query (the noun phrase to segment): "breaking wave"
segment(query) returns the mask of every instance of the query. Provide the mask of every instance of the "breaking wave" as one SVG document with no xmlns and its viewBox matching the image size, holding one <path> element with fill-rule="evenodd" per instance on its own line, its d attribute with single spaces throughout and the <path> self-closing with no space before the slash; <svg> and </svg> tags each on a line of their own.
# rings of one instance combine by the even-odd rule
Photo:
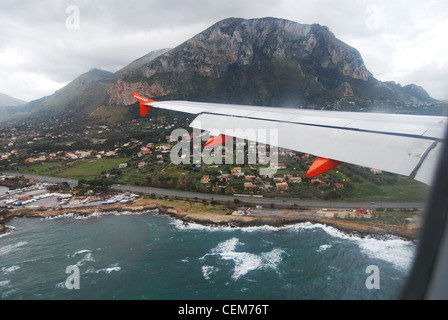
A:
<svg viewBox="0 0 448 320">
<path fill-rule="evenodd" d="M 24 241 L 22 241 L 12 245 L 8 245 L 0 248 L 0 256 L 4 255 L 9 254 L 18 250 L 20 250 L 20 247 L 24 246 L 28 244 L 28 242 Z"/>
<path fill-rule="evenodd" d="M 50 217 L 41 218 L 41 219 L 46 220 L 65 219 L 70 218 L 82 220 L 85 219 L 96 218 L 104 216 L 114 216 L 137 215 L 141 215 L 149 213 L 157 213 L 157 211 L 153 210 L 149 210 L 151 211 L 135 211 L 137 212 L 131 211 L 94 211 L 94 212 L 90 214 L 82 215 L 75 213 L 70 213 L 62 214 Z"/>
<path fill-rule="evenodd" d="M 282 260 L 282 256 L 285 252 L 283 250 L 276 248 L 269 252 L 264 252 L 260 254 L 256 254 L 245 252 L 237 251 L 237 246 L 244 245 L 235 237 L 220 243 L 208 253 L 201 258 L 202 261 L 208 256 L 216 256 L 223 260 L 233 261 L 235 265 L 233 270 L 232 279 L 237 280 L 251 271 L 259 269 L 269 269 L 276 270 L 278 265 Z M 211 266 L 203 266 L 202 271 L 205 279 L 210 279 L 210 273 L 217 271 Z"/>
<path fill-rule="evenodd" d="M 410 267 L 414 258 L 416 247 L 414 243 L 394 236 L 387 236 L 380 239 L 376 237 L 362 237 L 354 235 L 349 235 L 341 231 L 334 227 L 318 223 L 314 224 L 310 222 L 301 223 L 280 227 L 266 226 L 248 227 L 212 226 L 206 226 L 195 223 L 185 223 L 179 220 L 175 219 L 171 222 L 175 227 L 181 230 L 223 231 L 233 231 L 238 230 L 244 232 L 272 232 L 284 230 L 292 232 L 300 232 L 320 229 L 326 232 L 331 237 L 355 242 L 364 254 L 371 258 L 380 259 L 390 263 L 397 269 L 406 270 Z M 230 250 L 218 252 L 219 248 L 215 248 L 215 253 L 220 253 L 223 259 L 234 260 L 236 264 L 237 271 L 235 277 L 240 277 L 240 269 L 249 271 L 258 268 L 262 262 L 260 262 L 261 257 L 252 255 L 248 253 L 241 253 Z M 236 247 L 238 244 L 237 238 L 233 238 L 228 243 L 222 244 L 232 248 Z M 318 252 L 322 252 L 332 247 L 329 243 L 319 247 Z M 241 262 L 243 257 L 248 260 L 245 263 Z"/>
<path fill-rule="evenodd" d="M 326 251 L 326 250 L 331 248 L 333 246 L 331 245 L 321 245 L 318 250 L 315 251 L 320 252 Z"/>
<path fill-rule="evenodd" d="M 1 270 L 4 274 L 12 273 L 21 268 L 21 266 L 17 265 L 13 265 L 9 267 L 2 267 Z"/>
<path fill-rule="evenodd" d="M 121 270 L 121 267 L 118 266 L 118 264 L 113 264 L 115 265 L 110 265 L 109 267 L 101 269 L 95 271 L 95 273 L 99 273 L 103 272 L 104 273 L 109 274 L 115 271 L 116 272 Z"/>
<path fill-rule="evenodd" d="M 333 227 L 321 224 L 312 224 L 309 222 L 285 227 L 299 232 L 303 230 L 307 230 L 320 228 L 332 237 L 355 242 L 364 254 L 371 258 L 379 259 L 391 263 L 396 269 L 406 270 L 410 267 L 414 258 L 416 248 L 415 244 L 410 241 L 407 241 L 394 236 L 388 236 L 381 239 L 372 236 L 362 237 L 346 234 Z M 319 247 L 318 251 L 321 252 L 329 248 L 325 245 Z"/>
</svg>

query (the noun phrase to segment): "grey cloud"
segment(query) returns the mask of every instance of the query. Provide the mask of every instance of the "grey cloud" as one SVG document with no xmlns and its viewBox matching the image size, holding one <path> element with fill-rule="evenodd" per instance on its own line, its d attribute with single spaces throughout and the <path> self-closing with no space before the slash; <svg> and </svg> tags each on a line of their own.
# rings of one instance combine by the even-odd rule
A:
<svg viewBox="0 0 448 320">
<path fill-rule="evenodd" d="M 281 0 L 274 2 L 270 0 L 249 1 L 233 0 L 192 0 L 188 1 L 160 0 L 143 1 L 135 0 L 122 1 L 110 0 L 45 0 L 37 2 L 32 0 L 0 0 L 0 56 L 6 49 L 15 51 L 23 62 L 13 67 L 0 66 L 0 73 L 20 71 L 37 74 L 63 84 L 94 67 L 114 71 L 152 50 L 176 46 L 220 20 L 229 17 L 253 18 L 271 16 L 293 20 L 302 23 L 317 23 L 328 26 L 337 37 L 358 49 L 363 56 L 369 57 L 367 67 L 377 76 L 373 70 L 388 71 L 388 59 L 395 45 L 384 41 L 385 37 L 392 36 L 402 41 L 411 41 L 425 32 L 428 23 L 426 19 L 431 18 L 433 23 L 446 20 L 443 15 L 448 11 L 448 2 L 423 2 L 415 0 L 398 1 L 372 0 L 349 1 L 343 0 L 317 0 L 311 1 Z M 66 8 L 70 5 L 78 6 L 80 14 L 80 30 L 68 30 L 65 25 L 67 17 Z M 426 75 L 419 71 L 420 80 L 417 84 L 427 83 L 435 85 L 429 69 Z M 377 16 L 372 16 L 371 5 L 378 6 Z M 0 92 L 7 85 L 0 78 Z M 34 94 L 37 99 L 42 92 L 36 89 Z M 13 86 L 11 77 L 7 86 Z M 35 88 L 29 87 L 30 93 Z"/>
</svg>

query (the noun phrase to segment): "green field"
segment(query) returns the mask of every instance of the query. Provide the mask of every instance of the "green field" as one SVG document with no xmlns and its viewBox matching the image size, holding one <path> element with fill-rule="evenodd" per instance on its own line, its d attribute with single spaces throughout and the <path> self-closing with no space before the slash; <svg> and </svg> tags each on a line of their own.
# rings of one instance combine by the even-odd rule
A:
<svg viewBox="0 0 448 320">
<path fill-rule="evenodd" d="M 371 182 L 365 181 L 362 183 L 357 183 L 353 185 L 352 193 L 350 199 L 356 200 L 383 201 L 425 201 L 428 191 L 428 186 L 425 185 L 416 181 L 409 181 L 409 179 L 403 178 L 398 183 L 391 185 L 376 185 Z"/>
<path fill-rule="evenodd" d="M 130 158 L 115 158 L 113 159 L 101 159 L 79 160 L 75 162 L 59 162 L 37 163 L 23 165 L 14 167 L 14 171 L 22 173 L 26 173 L 47 176 L 75 179 L 82 179 L 91 180 L 100 176 L 103 172 L 118 168 L 119 164 L 127 162 Z"/>
</svg>

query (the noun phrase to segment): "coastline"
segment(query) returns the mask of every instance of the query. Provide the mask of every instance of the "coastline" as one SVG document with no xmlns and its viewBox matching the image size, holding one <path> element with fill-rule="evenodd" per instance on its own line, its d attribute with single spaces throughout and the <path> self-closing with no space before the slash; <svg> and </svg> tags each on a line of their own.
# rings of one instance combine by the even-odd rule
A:
<svg viewBox="0 0 448 320">
<path fill-rule="evenodd" d="M 168 200 L 161 200 L 142 198 L 131 203 L 121 204 L 112 204 L 81 207 L 52 209 L 40 208 L 6 209 L 0 212 L 0 236 L 10 231 L 5 224 L 10 220 L 16 217 L 29 217 L 48 218 L 71 214 L 75 216 L 89 216 L 95 213 L 120 212 L 140 213 L 150 211 L 156 211 L 162 215 L 166 215 L 186 223 L 194 223 L 207 226 L 250 227 L 259 226 L 281 227 L 294 224 L 309 222 L 315 224 L 321 224 L 333 227 L 348 235 L 355 235 L 361 237 L 369 236 L 379 238 L 394 236 L 410 241 L 417 240 L 419 232 L 419 221 L 412 221 L 405 225 L 392 225 L 376 219 L 321 217 L 316 217 L 315 210 L 310 209 L 294 210 L 278 210 L 273 214 L 232 215 L 216 208 L 211 209 L 209 205 L 193 204 L 184 201 Z"/>
</svg>

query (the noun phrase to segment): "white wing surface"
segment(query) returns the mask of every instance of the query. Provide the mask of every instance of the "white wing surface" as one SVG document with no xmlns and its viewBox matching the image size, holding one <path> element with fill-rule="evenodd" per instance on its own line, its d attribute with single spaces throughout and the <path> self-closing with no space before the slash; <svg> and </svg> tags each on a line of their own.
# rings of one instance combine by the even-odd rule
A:
<svg viewBox="0 0 448 320">
<path fill-rule="evenodd" d="M 154 107 L 198 115 L 190 125 L 191 127 L 225 135 L 230 133 L 237 138 L 247 138 L 243 133 L 249 128 L 256 130 L 263 129 L 268 130 L 275 129 L 278 134 L 278 147 L 294 150 L 315 155 L 320 157 L 377 169 L 408 176 L 415 173 L 415 179 L 430 185 L 441 146 L 444 142 L 444 134 L 448 121 L 447 117 L 371 113 L 326 111 L 220 104 L 182 101 L 169 101 L 157 102 L 151 100 L 140 105 L 147 109 Z M 273 144 L 264 135 L 257 135 L 255 139 L 260 143 Z"/>
</svg>

